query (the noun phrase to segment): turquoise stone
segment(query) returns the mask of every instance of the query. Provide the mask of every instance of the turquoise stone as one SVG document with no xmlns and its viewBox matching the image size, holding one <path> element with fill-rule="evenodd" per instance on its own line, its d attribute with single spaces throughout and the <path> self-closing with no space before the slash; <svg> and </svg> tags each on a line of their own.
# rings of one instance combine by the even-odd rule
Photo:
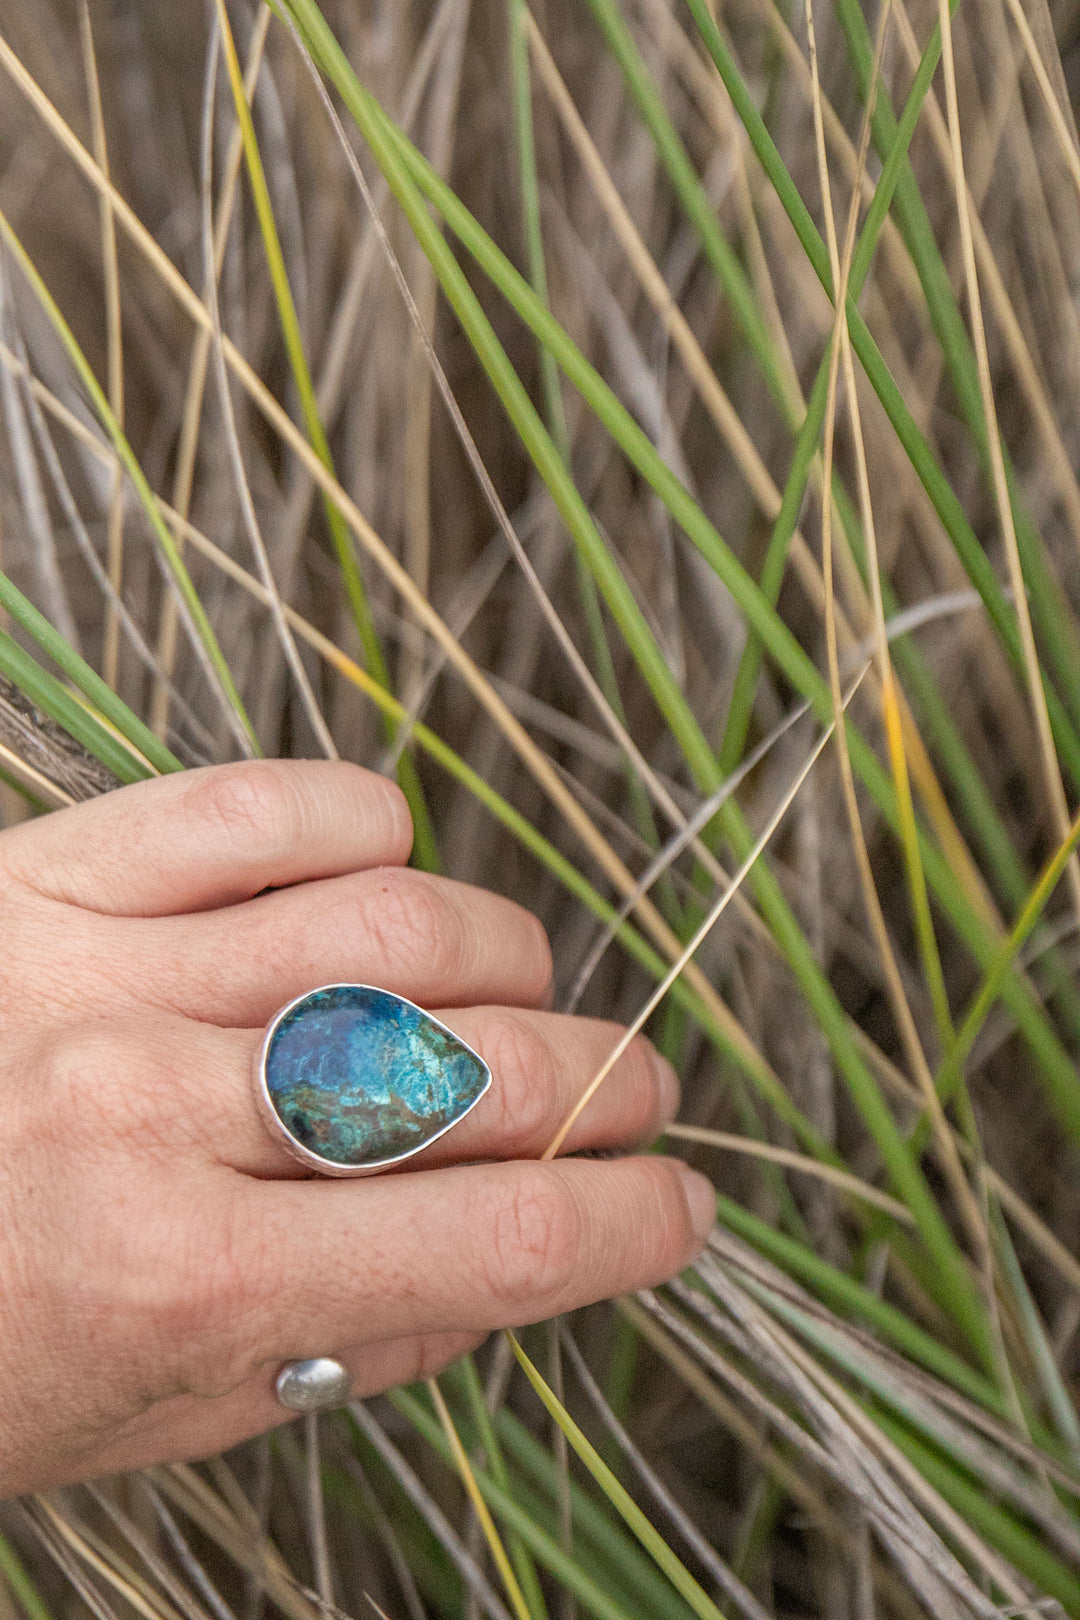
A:
<svg viewBox="0 0 1080 1620">
<path fill-rule="evenodd" d="M 490 1083 L 490 1071 L 477 1054 L 446 1027 L 404 998 L 366 985 L 337 985 L 315 990 L 288 1008 L 271 1033 L 264 1060 L 265 1090 L 286 1131 L 305 1148 L 330 1163 L 359 1171 L 415 1152 L 453 1125 L 480 1099 Z"/>
</svg>

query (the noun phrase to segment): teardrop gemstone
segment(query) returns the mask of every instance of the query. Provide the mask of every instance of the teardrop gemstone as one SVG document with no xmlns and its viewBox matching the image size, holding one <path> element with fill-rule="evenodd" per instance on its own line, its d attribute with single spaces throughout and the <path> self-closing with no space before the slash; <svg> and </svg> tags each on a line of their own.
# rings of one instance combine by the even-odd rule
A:
<svg viewBox="0 0 1080 1620">
<path fill-rule="evenodd" d="M 287 1007 L 271 1027 L 264 1049 L 262 1075 L 265 1094 L 287 1135 L 309 1153 L 344 1173 L 362 1173 L 413 1154 L 449 1129 L 476 1104 L 492 1082 L 490 1071 L 481 1058 L 446 1026 L 403 997 L 366 985 L 332 985 L 312 991 Z"/>
</svg>

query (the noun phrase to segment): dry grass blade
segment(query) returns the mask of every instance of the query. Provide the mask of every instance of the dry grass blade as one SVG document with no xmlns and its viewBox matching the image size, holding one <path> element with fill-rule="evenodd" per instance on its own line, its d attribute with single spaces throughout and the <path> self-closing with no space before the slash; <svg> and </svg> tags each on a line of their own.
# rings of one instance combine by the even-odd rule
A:
<svg viewBox="0 0 1080 1620">
<path fill-rule="evenodd" d="M 188 517 L 195 480 L 205 389 L 214 329 L 202 326 L 196 335 L 188 372 L 176 467 L 171 488 L 171 506 L 183 519 Z M 156 684 L 151 704 L 150 723 L 158 735 L 164 736 L 167 727 L 170 697 L 168 682 L 176 660 L 179 619 L 175 601 L 169 596 L 163 601 L 156 644 L 163 674 Z M 233 131 L 226 157 L 214 237 L 213 265 L 215 278 L 221 272 L 229 229 L 232 223 L 243 152 L 239 126 Z M 271 15 L 269 5 L 261 4 L 254 23 L 244 80 L 245 96 L 252 97 L 262 61 Z M 180 547 L 184 539 L 177 533 L 176 542 Z"/>
<path fill-rule="evenodd" d="M 1075 122 L 1067 98 L 1064 105 L 1051 81 L 1048 70 L 1023 7 L 1022 0 L 1007 0 L 1010 13 L 1020 35 L 1027 59 L 1033 71 L 1054 131 L 1061 154 L 1080 196 L 1080 150 L 1077 145 Z M 1053 42 L 1052 28 L 1049 39 Z M 1060 89 L 1066 90 L 1063 82 Z"/>
<path fill-rule="evenodd" d="M 113 213 L 108 200 L 103 198 L 100 204 L 102 247 L 106 289 L 106 316 L 108 359 L 108 394 L 113 413 L 122 428 L 124 424 L 124 370 L 120 278 Z M 99 78 L 88 0 L 81 0 L 79 13 L 95 155 L 104 175 L 109 175 L 107 142 Z M 118 599 L 121 593 L 123 574 L 123 488 L 121 466 L 116 462 L 110 491 L 107 551 L 109 581 Z M 120 620 L 115 604 L 110 601 L 105 624 L 102 672 L 107 683 L 115 688 L 118 674 Z"/>
<path fill-rule="evenodd" d="M 1024 652 L 1029 691 L 1041 747 L 1044 783 L 1058 836 L 1067 837 L 1070 818 L 1049 717 L 1029 610 L 997 415 L 975 258 L 965 171 L 953 46 L 952 19 L 947 0 L 939 0 L 939 17 L 942 34 L 942 57 L 952 158 L 952 180 L 956 199 L 967 296 L 978 370 L 979 385 L 986 422 L 996 507 L 1001 527 Z M 1074 856 L 1067 869 L 1073 904 L 1080 918 L 1080 858 Z"/>
<path fill-rule="evenodd" d="M 469 1591 L 475 1595 L 484 1613 L 492 1620 L 510 1620 L 510 1612 L 495 1592 L 480 1567 L 470 1554 L 414 1471 L 362 1403 L 353 1402 L 348 1409 L 367 1440 L 371 1443 L 390 1469 L 406 1494 L 420 1510 L 427 1524 L 438 1538 L 460 1573 Z"/>
<path fill-rule="evenodd" d="M 744 860 L 689 941 L 673 963 L 668 973 L 627 1028 L 563 1122 L 542 1155 L 543 1160 L 551 1160 L 557 1155 L 574 1123 L 661 1003 L 714 928 L 765 849 L 831 736 L 831 727 L 822 735 Z M 857 681 L 848 695 L 848 702 L 859 685 Z"/>
<path fill-rule="evenodd" d="M 0 290 L 0 713 L 0 826 L 147 774 L 228 759 L 238 748 L 191 635 L 201 610 L 267 753 L 332 753 L 405 778 L 421 809 L 417 864 L 513 897 L 543 917 L 557 968 L 552 1003 L 648 1032 L 679 1071 L 683 1101 L 667 1142 L 717 1182 L 717 1220 L 700 1263 L 669 1288 L 524 1330 L 520 1364 L 502 1336 L 426 1390 L 409 1388 L 203 1462 L 63 1491 L 47 1505 L 0 1505 L 0 1620 L 258 1620 L 439 1619 L 590 1620 L 969 1620 L 1080 1612 L 1080 1271 L 1072 1141 L 1080 1140 L 1080 915 L 1046 782 L 1053 766 L 1067 805 L 1080 779 L 1080 434 L 1080 150 L 1068 99 L 1080 59 L 1080 0 L 949 0 L 950 36 L 935 3 L 761 0 L 431 0 L 417 8 L 350 1 L 0 0 L 0 212 L 11 228 Z M 162 566 L 163 532 L 193 587 L 186 625 Z M 1001 450 L 1024 579 L 1011 567 L 995 451 Z M 842 720 L 838 770 L 807 758 Z M 1054 738 L 1037 725 L 1034 643 Z"/>
<path fill-rule="evenodd" d="M 778 1164 L 815 1177 L 885 1212 L 906 1226 L 912 1225 L 912 1217 L 906 1206 L 874 1186 L 849 1173 L 819 1162 L 793 1150 L 710 1128 L 674 1122 L 667 1127 L 664 1134 L 678 1140 L 701 1143 L 723 1151 L 739 1153 Z"/>
<path fill-rule="evenodd" d="M 272 619 L 310 724 L 325 757 L 336 760 L 338 752 L 311 685 L 286 619 L 259 522 L 246 473 L 225 358 L 217 280 L 218 273 L 212 195 L 213 173 L 213 139 L 218 57 L 222 37 L 221 28 L 228 29 L 227 14 L 220 10 L 208 57 L 202 125 L 201 177 L 203 258 L 207 305 L 212 323 L 211 345 L 219 403 L 243 521 L 269 601 Z M 225 49 L 235 97 L 242 100 L 245 94 L 240 67 L 230 33 L 225 35 Z"/>
<path fill-rule="evenodd" d="M 335 478 L 326 469 L 293 422 L 227 336 L 222 344 L 229 367 L 266 419 L 305 468 L 306 472 L 342 513 L 351 530 L 476 697 L 617 888 L 625 894 L 635 886 L 632 875 L 596 831 L 549 764 L 440 617 Z M 23 67 L 5 40 L 0 36 L 0 62 L 97 189 L 111 200 L 116 216 L 159 277 L 199 328 L 210 330 L 212 325 L 205 307 L 134 214 Z M 737 1047 L 747 1047 L 746 1034 L 708 982 L 689 965 L 687 977 Z M 644 926 L 664 953 L 677 959 L 680 944 L 654 906 L 644 897 L 636 909 Z"/>
<path fill-rule="evenodd" d="M 906 1057 L 924 1097 L 949 1185 L 979 1255 L 988 1254 L 989 1244 L 982 1213 L 967 1181 L 951 1131 L 948 1126 L 903 984 L 874 877 L 859 808 L 845 729 L 840 721 L 841 711 L 839 654 L 835 624 L 833 570 L 833 501 L 825 498 L 822 510 L 823 564 L 826 592 L 826 638 L 844 799 L 864 901 L 886 977 L 891 1007 L 901 1034 Z M 824 137 L 812 0 L 806 1 L 818 163 L 834 282 L 837 290 L 825 422 L 823 488 L 831 491 L 838 379 L 844 363 L 849 409 L 856 441 L 860 493 L 874 601 L 875 640 L 879 657 L 887 733 L 893 741 L 893 761 L 901 791 L 901 805 L 913 825 L 910 796 L 904 797 L 907 778 L 882 609 L 872 513 L 847 320 L 847 292 L 854 241 L 857 195 L 853 196 L 842 261 L 837 241 Z M 891 9 L 886 5 L 879 19 L 872 88 L 864 118 L 864 144 L 869 126 Z"/>
<path fill-rule="evenodd" d="M 605 1426 L 628 1458 L 649 1492 L 689 1546 L 725 1597 L 746 1620 L 769 1620 L 766 1612 L 754 1596 L 720 1559 L 650 1466 L 603 1396 L 564 1321 L 561 1325 L 561 1342 L 578 1378 Z"/>
</svg>

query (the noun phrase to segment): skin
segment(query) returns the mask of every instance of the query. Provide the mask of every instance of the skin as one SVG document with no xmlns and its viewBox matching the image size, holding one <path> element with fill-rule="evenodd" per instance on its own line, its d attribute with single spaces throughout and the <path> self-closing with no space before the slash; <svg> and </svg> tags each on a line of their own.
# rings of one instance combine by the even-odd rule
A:
<svg viewBox="0 0 1080 1620">
<path fill-rule="evenodd" d="M 617 1026 L 548 1012 L 551 954 L 538 920 L 505 898 L 405 869 L 413 829 L 397 787 L 348 763 L 262 762 L 207 769 L 134 786 L 0 833 L 0 1300 L 0 1498 L 155 1462 L 213 1454 L 288 1419 L 272 1391 L 284 1360 L 328 1354 L 347 1363 L 360 1396 L 437 1371 L 500 1327 L 521 1325 L 668 1278 L 698 1255 L 714 1214 L 713 1188 L 675 1160 L 633 1154 L 678 1108 L 675 1074 L 638 1039 L 575 1125 L 565 1151 L 615 1150 L 617 1159 L 536 1161 L 618 1037 Z M 428 1007 L 478 1049 L 493 1069 L 493 1088 L 461 1126 L 397 1173 L 356 1181 L 307 1179 L 258 1118 L 251 1076 L 263 1026 L 288 999 L 330 981 L 373 982 Z"/>
</svg>

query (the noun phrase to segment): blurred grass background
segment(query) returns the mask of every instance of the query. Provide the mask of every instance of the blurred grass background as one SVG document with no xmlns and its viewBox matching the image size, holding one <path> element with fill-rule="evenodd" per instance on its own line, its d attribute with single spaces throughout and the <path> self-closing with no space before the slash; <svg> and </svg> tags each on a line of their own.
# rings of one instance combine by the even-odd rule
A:
<svg viewBox="0 0 1080 1620">
<path fill-rule="evenodd" d="M 138 1613 L 147 1620 L 346 1614 L 645 1617 L 1080 1614 L 1078 939 L 1080 750 L 1080 153 L 1072 108 L 1080 66 L 1080 10 L 1069 0 L 724 0 L 279 1 L 178 7 L 147 0 L 0 3 L 0 804 L 7 822 L 147 773 L 253 754 L 339 754 L 398 774 L 415 809 L 418 861 L 515 896 L 541 914 L 553 938 L 559 1005 L 632 1022 L 648 1022 L 685 1081 L 682 1122 L 669 1141 L 717 1181 L 719 1226 L 703 1263 L 668 1289 L 525 1332 L 423 1387 L 276 1435 L 222 1461 L 69 1491 L 0 1511 L 0 1617 Z"/>
</svg>

